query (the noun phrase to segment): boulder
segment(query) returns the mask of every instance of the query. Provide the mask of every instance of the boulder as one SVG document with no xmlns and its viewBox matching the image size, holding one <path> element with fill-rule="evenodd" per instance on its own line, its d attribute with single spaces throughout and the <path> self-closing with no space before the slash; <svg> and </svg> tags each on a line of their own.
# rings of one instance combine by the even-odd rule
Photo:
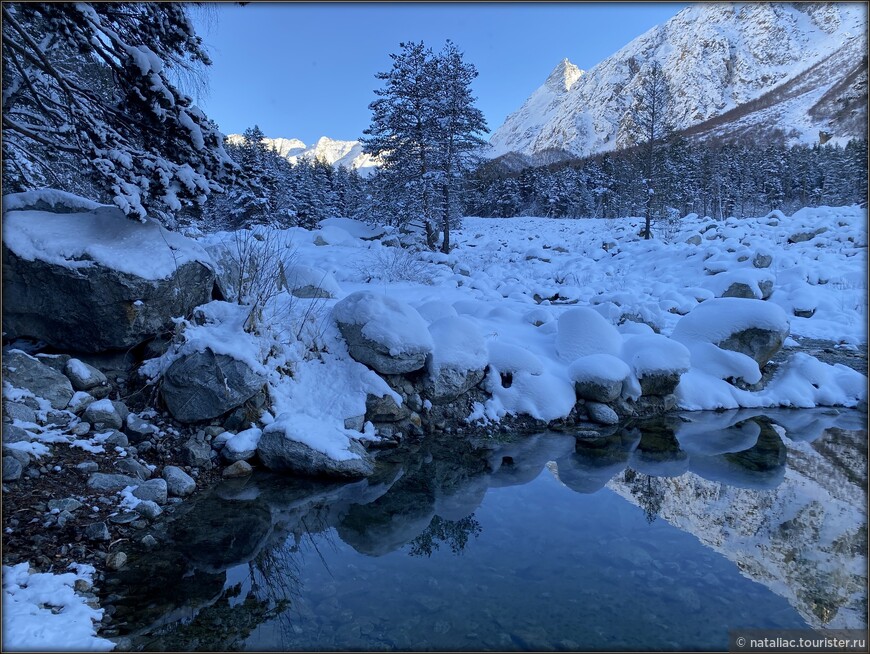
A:
<svg viewBox="0 0 870 654">
<path fill-rule="evenodd" d="M 177 497 L 184 497 L 188 496 L 194 492 L 196 488 L 195 480 L 180 468 L 175 466 L 166 466 L 163 471 L 162 476 L 166 482 L 169 495 Z"/>
<path fill-rule="evenodd" d="M 576 395 L 580 399 L 605 403 L 611 402 L 620 397 L 624 382 L 630 375 L 629 366 L 622 360 L 610 354 L 593 354 L 578 358 L 568 368 L 569 377 L 574 382 Z"/>
<path fill-rule="evenodd" d="M 597 402 L 586 402 L 586 409 L 591 421 L 604 425 L 615 425 L 619 423 L 619 418 L 615 411 L 609 405 Z"/>
<path fill-rule="evenodd" d="M 138 514 L 147 519 L 152 520 L 159 516 L 162 512 L 162 510 L 157 502 L 150 500 L 145 500 L 137 504 L 134 509 Z"/>
<path fill-rule="evenodd" d="M 117 207 L 103 206 L 80 198 L 79 206 L 88 210 L 69 211 L 67 206 L 47 212 L 44 207 L 59 192 L 50 190 L 15 195 L 43 195 L 36 202 L 6 202 L 13 196 L 5 196 L 2 265 L 4 283 L 3 329 L 7 338 L 30 337 L 67 351 L 86 352 L 127 349 L 173 328 L 173 317 L 187 315 L 194 307 L 211 299 L 214 276 L 209 256 L 195 241 L 167 230 L 154 220 L 141 222 L 128 219 Z"/>
<path fill-rule="evenodd" d="M 126 487 L 131 486 L 138 486 L 142 481 L 137 477 L 119 474 L 112 474 L 95 472 L 90 475 L 86 485 L 93 490 L 105 492 L 114 492 L 122 490 Z"/>
<path fill-rule="evenodd" d="M 141 442 L 150 438 L 158 432 L 157 427 L 147 422 L 135 414 L 129 414 L 126 420 L 126 427 L 125 431 L 131 443 L 136 444 Z"/>
<path fill-rule="evenodd" d="M 231 479 L 249 476 L 253 470 L 250 464 L 242 460 L 240 460 L 235 462 L 223 470 L 222 477 L 226 479 Z"/>
<path fill-rule="evenodd" d="M 362 424 L 367 420 L 378 423 L 389 422 L 397 422 L 408 417 L 410 412 L 404 404 L 398 405 L 391 395 L 385 395 L 380 397 L 370 394 L 366 395 L 366 412 Z"/>
<path fill-rule="evenodd" d="M 165 479 L 160 478 L 156 478 L 141 482 L 137 488 L 133 490 L 133 495 L 139 499 L 145 501 L 151 501 L 160 504 L 166 504 L 168 496 L 168 485 Z"/>
<path fill-rule="evenodd" d="M 242 361 L 207 349 L 203 352 L 197 352 L 183 356 L 174 362 L 164 375 L 161 386 L 162 397 L 173 417 L 180 422 L 189 423 L 204 421 L 220 416 L 236 408 L 255 395 L 264 386 L 265 380 Z"/>
<path fill-rule="evenodd" d="M 286 283 L 287 290 L 295 297 L 308 299 L 335 298 L 341 291 L 334 277 L 330 272 L 303 265 L 295 265 L 285 269 L 282 284 Z"/>
<path fill-rule="evenodd" d="M 263 434 L 259 442 L 258 449 L 259 456 L 264 465 L 271 470 L 307 477 L 362 478 L 374 473 L 373 465 L 361 443 L 351 439 L 348 450 L 358 458 L 354 458 L 338 461 L 300 442 L 287 438 L 283 430 L 267 430 Z"/>
<path fill-rule="evenodd" d="M 99 431 L 110 429 L 117 430 L 121 428 L 123 424 L 122 418 L 114 404 L 109 399 L 103 399 L 92 403 L 88 405 L 83 414 L 83 419 L 92 425 L 94 430 Z"/>
<path fill-rule="evenodd" d="M 148 479 L 151 475 L 151 471 L 145 466 L 132 458 L 126 457 L 115 462 L 114 467 L 122 473 L 132 475 L 142 480 Z"/>
<path fill-rule="evenodd" d="M 452 368 L 442 367 L 435 376 L 425 379 L 420 390 L 435 404 L 443 404 L 454 400 L 461 395 L 467 392 L 481 382 L 485 375 L 485 369 L 464 370 Z"/>
<path fill-rule="evenodd" d="M 27 390 L 35 396 L 47 399 L 53 408 L 60 410 L 67 407 L 74 394 L 73 388 L 68 378 L 56 370 L 42 363 L 38 360 L 19 350 L 10 350 L 4 353 L 2 367 L 4 381 L 9 382 L 13 387 Z M 6 289 L 7 284 L 14 283 L 7 276 L 4 280 L 4 326 L 6 313 L 8 312 Z"/>
<path fill-rule="evenodd" d="M 672 394 L 675 390 L 680 381 L 682 373 L 678 370 L 672 370 L 670 371 L 657 371 L 646 374 L 638 378 L 643 396 L 666 396 Z"/>
<path fill-rule="evenodd" d="M 183 463 L 192 467 L 202 468 L 208 470 L 212 468 L 212 449 L 208 443 L 191 438 L 182 445 L 180 452 L 180 456 Z"/>
<path fill-rule="evenodd" d="M 761 368 L 780 350 L 790 331 L 788 318 L 784 310 L 776 304 L 755 299 L 729 298 L 719 298 L 704 301 L 679 320 L 672 333 L 672 338 L 691 347 L 697 343 L 711 343 L 723 349 L 739 352 L 755 360 Z"/>
<path fill-rule="evenodd" d="M 403 374 L 419 370 L 425 365 L 427 357 L 432 351 L 433 346 L 427 323 L 413 307 L 392 298 L 367 291 L 360 291 L 351 294 L 337 303 L 334 308 L 333 315 L 341 333 L 347 343 L 348 351 L 353 358 L 382 374 Z"/>
<path fill-rule="evenodd" d="M 75 358 L 70 358 L 65 364 L 63 372 L 70 380 L 75 391 L 90 391 L 95 388 L 101 386 L 105 386 L 109 383 L 105 374 L 96 368 Z"/>
<path fill-rule="evenodd" d="M 2 463 L 2 480 L 3 482 L 20 480 L 24 467 L 14 456 L 4 456 Z"/>
</svg>

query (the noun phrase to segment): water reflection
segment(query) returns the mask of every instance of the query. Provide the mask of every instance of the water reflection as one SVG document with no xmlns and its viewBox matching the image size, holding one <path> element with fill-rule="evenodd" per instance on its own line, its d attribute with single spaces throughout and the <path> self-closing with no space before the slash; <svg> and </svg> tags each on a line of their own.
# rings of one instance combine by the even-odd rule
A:
<svg viewBox="0 0 870 654">
<path fill-rule="evenodd" d="M 116 607 L 115 624 L 135 649 L 564 649 L 645 647 L 651 637 L 659 649 L 724 648 L 727 627 L 866 627 L 866 430 L 860 415 L 827 411 L 761 412 L 745 410 L 712 414 L 684 414 L 592 438 L 553 433 L 515 437 L 509 442 L 474 440 L 428 441 L 382 454 L 374 477 L 351 483 L 320 483 L 264 474 L 222 484 L 185 507 L 154 531 L 161 545 L 155 552 L 130 551 L 130 562 L 105 583 L 103 600 Z M 649 592 L 656 596 L 656 609 L 633 603 Z M 699 623 L 686 623 L 686 614 L 697 614 Z"/>
</svg>

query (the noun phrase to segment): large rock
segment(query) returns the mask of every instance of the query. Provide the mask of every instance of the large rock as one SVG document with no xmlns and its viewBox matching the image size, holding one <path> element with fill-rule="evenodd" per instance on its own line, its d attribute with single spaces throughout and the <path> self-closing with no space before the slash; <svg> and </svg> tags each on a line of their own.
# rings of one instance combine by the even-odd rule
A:
<svg viewBox="0 0 870 654">
<path fill-rule="evenodd" d="M 210 300 L 214 281 L 210 258 L 196 242 L 166 230 L 153 220 L 142 222 L 127 219 L 117 207 L 101 206 L 79 198 L 72 202 L 56 203 L 57 191 L 48 190 L 4 197 L 3 263 L 3 329 L 7 338 L 29 337 L 45 341 L 58 349 L 87 352 L 129 348 L 173 328 L 173 317 L 185 315 L 194 307 Z"/>
<path fill-rule="evenodd" d="M 64 369 L 64 373 L 70 380 L 73 386 L 76 391 L 90 391 L 95 388 L 101 386 L 106 386 L 108 382 L 106 375 L 96 368 L 75 358 L 70 358 L 66 363 Z"/>
<path fill-rule="evenodd" d="M 208 420 L 222 415 L 239 406 L 252 397 L 263 387 L 265 380 L 251 369 L 246 363 L 225 355 L 207 350 L 187 355 L 175 361 L 166 372 L 162 381 L 161 392 L 167 407 L 175 419 L 184 423 L 190 423 Z"/>
<path fill-rule="evenodd" d="M 52 407 L 59 410 L 67 407 L 74 394 L 73 388 L 68 378 L 61 373 L 19 350 L 11 350 L 4 353 L 2 368 L 4 381 L 9 382 L 13 387 L 28 390 L 35 396 L 48 400 Z M 7 276 L 4 280 L 4 330 L 5 328 L 5 315 L 7 310 L 5 289 L 7 284 L 12 283 Z"/>
<path fill-rule="evenodd" d="M 185 497 L 193 493 L 196 488 L 196 483 L 194 479 L 177 466 L 166 466 L 163 471 L 162 476 L 166 482 L 169 495 L 180 497 Z"/>
<path fill-rule="evenodd" d="M 435 404 L 443 404 L 454 400 L 480 383 L 486 374 L 484 369 L 465 370 L 442 367 L 434 377 L 425 378 L 420 390 Z"/>
<path fill-rule="evenodd" d="M 349 353 L 356 360 L 383 374 L 403 374 L 418 370 L 424 366 L 428 355 L 432 352 L 433 346 L 427 323 L 413 307 L 392 298 L 367 291 L 359 291 L 348 296 L 335 305 L 333 315 L 342 335 L 346 341 Z"/>
<path fill-rule="evenodd" d="M 351 439 L 348 450 L 359 457 L 338 461 L 300 442 L 287 438 L 283 430 L 266 430 L 259 441 L 258 450 L 259 457 L 265 466 L 273 471 L 284 472 L 306 477 L 325 477 L 356 478 L 370 476 L 374 470 L 373 465 L 362 445 Z"/>
<path fill-rule="evenodd" d="M 119 429 L 123 426 L 123 421 L 121 416 L 113 402 L 107 399 L 103 399 L 92 403 L 88 405 L 83 414 L 84 420 L 92 425 L 95 430 Z"/>
<path fill-rule="evenodd" d="M 577 359 L 568 367 L 568 375 L 575 385 L 575 391 L 578 398 L 596 402 L 607 403 L 616 400 L 621 394 L 625 380 L 629 377 L 631 372 L 628 365 L 622 360 L 610 354 L 591 354 Z"/>
<path fill-rule="evenodd" d="M 678 321 L 672 333 L 672 338 L 691 347 L 696 343 L 712 343 L 723 349 L 739 352 L 753 358 L 761 368 L 780 350 L 790 331 L 788 317 L 782 308 L 775 304 L 755 299 L 731 298 L 718 298 L 703 302 Z"/>
</svg>

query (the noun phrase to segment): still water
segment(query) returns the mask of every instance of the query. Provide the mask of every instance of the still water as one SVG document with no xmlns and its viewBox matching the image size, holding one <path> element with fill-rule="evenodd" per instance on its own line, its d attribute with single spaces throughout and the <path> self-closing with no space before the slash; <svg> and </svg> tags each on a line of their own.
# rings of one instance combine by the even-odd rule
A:
<svg viewBox="0 0 870 654">
<path fill-rule="evenodd" d="M 132 648 L 151 650 L 726 650 L 730 628 L 866 628 L 867 431 L 864 417 L 854 412 L 819 411 L 690 413 L 592 438 L 552 433 L 515 437 L 509 442 L 474 440 L 431 441 L 382 454 L 375 478 L 342 484 L 291 481 L 267 473 L 220 487 L 180 510 L 153 533 L 161 543 L 155 552 L 130 552 L 130 563 L 105 584 L 103 601 L 116 607 L 114 626 Z"/>
</svg>

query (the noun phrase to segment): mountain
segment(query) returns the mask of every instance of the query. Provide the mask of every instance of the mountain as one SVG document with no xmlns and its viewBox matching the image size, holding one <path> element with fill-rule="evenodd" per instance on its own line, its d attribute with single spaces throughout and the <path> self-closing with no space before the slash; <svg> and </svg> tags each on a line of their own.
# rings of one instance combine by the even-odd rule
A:
<svg viewBox="0 0 870 654">
<path fill-rule="evenodd" d="M 851 137 L 866 136 L 867 71 L 866 5 L 855 3 L 699 3 L 683 10 L 663 24 L 653 28 L 589 70 L 582 71 L 566 59 L 559 63 L 543 84 L 492 134 L 489 156 L 498 157 L 512 152 L 528 157 L 536 163 L 548 163 L 566 157 L 580 157 L 617 148 L 625 141 L 620 125 L 652 61 L 658 61 L 668 81 L 673 99 L 671 125 L 695 138 L 780 137 L 792 142 L 815 143 L 821 130 L 843 143 Z"/>
<path fill-rule="evenodd" d="M 372 174 L 378 165 L 376 159 L 362 151 L 362 144 L 358 141 L 345 141 L 333 139 L 323 136 L 314 145 L 308 146 L 299 139 L 271 138 L 264 138 L 263 143 L 276 150 L 278 154 L 294 164 L 302 160 L 314 161 L 319 160 L 335 167 L 340 167 L 350 170 L 356 170 L 364 177 Z M 226 137 L 232 143 L 241 141 L 243 137 L 237 134 L 231 134 Z"/>
</svg>

